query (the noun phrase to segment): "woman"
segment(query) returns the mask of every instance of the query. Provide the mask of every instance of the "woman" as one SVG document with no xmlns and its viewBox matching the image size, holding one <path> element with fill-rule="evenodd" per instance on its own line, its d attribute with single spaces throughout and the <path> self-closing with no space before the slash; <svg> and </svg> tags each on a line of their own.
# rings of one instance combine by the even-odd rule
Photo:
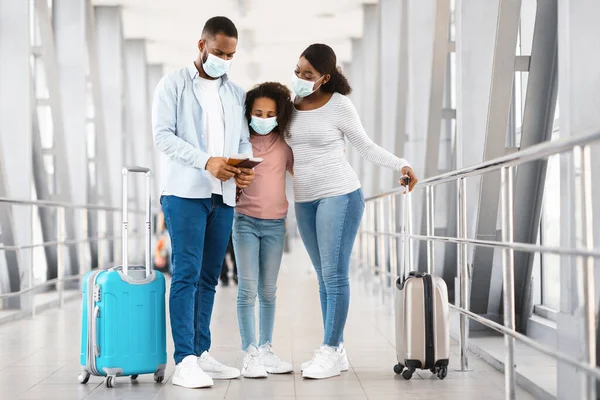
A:
<svg viewBox="0 0 600 400">
<path fill-rule="evenodd" d="M 349 303 L 349 264 L 352 249 L 364 210 L 364 200 L 359 179 L 345 157 L 345 137 L 363 157 L 372 162 L 398 171 L 410 178 L 410 191 L 417 182 L 414 172 L 406 161 L 393 155 L 372 142 L 367 135 L 353 105 L 347 96 L 351 91 L 348 81 L 336 66 L 336 55 L 330 47 L 322 44 L 314 44 L 307 48 L 300 57 L 293 77 L 292 86 L 296 95 L 288 142 L 294 153 L 294 186 L 298 227 L 303 241 L 316 271 L 318 279 L 324 328 L 324 340 L 312 360 L 302 365 L 303 377 L 317 379 L 333 377 L 348 369 L 348 359 L 342 344 Z"/>
<path fill-rule="evenodd" d="M 246 116 L 249 122 L 254 156 L 264 161 L 255 168 L 255 179 L 252 185 L 239 193 L 233 228 L 233 240 L 238 270 L 238 292 L 237 307 L 239 326 L 242 339 L 242 350 L 246 352 L 243 363 L 242 376 L 249 378 L 258 378 L 267 377 L 267 373 L 277 374 L 293 372 L 292 365 L 279 359 L 274 353 L 271 345 L 272 340 L 275 312 L 276 284 L 283 254 L 285 234 L 286 230 L 285 221 L 288 209 L 286 194 L 286 171 L 292 172 L 293 158 L 291 150 L 284 140 L 292 110 L 290 91 L 280 83 L 264 83 L 247 93 L 246 102 Z M 259 340 L 257 344 L 255 333 L 255 300 L 258 294 L 259 300 Z"/>
</svg>

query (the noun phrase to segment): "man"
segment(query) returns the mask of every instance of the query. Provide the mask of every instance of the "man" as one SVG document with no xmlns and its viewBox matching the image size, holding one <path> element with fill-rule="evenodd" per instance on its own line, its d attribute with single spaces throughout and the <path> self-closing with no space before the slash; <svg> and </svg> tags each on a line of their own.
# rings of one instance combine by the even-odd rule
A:
<svg viewBox="0 0 600 400">
<path fill-rule="evenodd" d="M 170 295 L 170 313 L 172 333 L 175 346 L 174 358 L 177 365 L 172 381 L 175 385 L 192 388 L 213 386 L 213 379 L 233 379 L 240 376 L 239 370 L 219 363 L 209 353 L 211 338 L 209 329 L 216 287 L 231 232 L 237 187 L 247 188 L 255 176 L 252 170 L 227 166 L 227 157 L 236 154 L 252 154 L 247 123 L 244 116 L 244 91 L 229 80 L 226 74 L 236 50 L 238 33 L 234 24 L 226 17 L 215 17 L 207 21 L 198 44 L 199 54 L 194 64 L 165 76 L 157 87 L 153 104 L 153 128 L 156 147 L 162 154 L 162 192 L 161 201 L 172 245 L 172 279 Z"/>
</svg>

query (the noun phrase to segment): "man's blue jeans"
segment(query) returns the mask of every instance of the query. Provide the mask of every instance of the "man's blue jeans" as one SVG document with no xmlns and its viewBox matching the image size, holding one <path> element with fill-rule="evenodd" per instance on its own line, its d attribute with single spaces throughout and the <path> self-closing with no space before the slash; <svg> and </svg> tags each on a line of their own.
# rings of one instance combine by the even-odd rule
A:
<svg viewBox="0 0 600 400">
<path fill-rule="evenodd" d="M 188 355 L 200 356 L 204 351 L 208 351 L 211 345 L 210 324 L 217 284 L 231 231 L 233 216 L 233 208 L 224 204 L 221 196 L 214 195 L 209 199 L 188 199 L 171 196 L 162 196 L 161 202 L 171 240 L 172 256 L 172 276 L 169 307 L 172 333 L 175 347 L 174 362 L 179 363 Z"/>
<path fill-rule="evenodd" d="M 283 254 L 286 228 L 284 219 L 269 220 L 265 219 L 259 219 L 236 213 L 234 218 L 233 231 L 233 239 L 238 271 L 238 285 L 237 309 L 240 332 L 242 340 L 242 350 L 246 350 L 251 345 L 259 346 L 272 342 L 275 314 L 277 281 Z M 255 322 L 255 304 L 257 293 L 259 300 L 259 342 L 256 341 Z"/>
<path fill-rule="evenodd" d="M 324 198 L 312 202 L 296 203 L 295 207 L 298 226 L 301 237 L 308 252 L 318 277 L 321 304 L 324 327 L 324 340 L 323 344 L 336 347 L 343 341 L 343 334 L 348 312 L 350 294 L 349 283 L 349 269 L 351 253 L 364 211 L 364 199 L 361 188 L 346 195 Z"/>
</svg>

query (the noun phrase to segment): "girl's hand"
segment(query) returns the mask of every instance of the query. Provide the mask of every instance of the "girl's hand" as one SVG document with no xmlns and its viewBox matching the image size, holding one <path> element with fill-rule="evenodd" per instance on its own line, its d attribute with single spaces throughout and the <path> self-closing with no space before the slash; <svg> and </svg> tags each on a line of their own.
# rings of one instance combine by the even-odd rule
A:
<svg viewBox="0 0 600 400">
<path fill-rule="evenodd" d="M 417 177 L 412 168 L 408 166 L 406 166 L 402 168 L 401 172 L 403 176 L 404 177 L 408 177 L 409 179 L 409 192 L 411 192 L 414 188 L 418 181 Z M 400 179 L 399 183 L 403 186 L 407 185 L 406 184 L 404 180 L 405 179 Z"/>
<path fill-rule="evenodd" d="M 240 168 L 240 173 L 236 175 L 235 176 L 235 180 L 238 187 L 242 189 L 249 187 L 253 180 L 254 180 L 255 174 L 253 169 L 244 168 Z"/>
</svg>

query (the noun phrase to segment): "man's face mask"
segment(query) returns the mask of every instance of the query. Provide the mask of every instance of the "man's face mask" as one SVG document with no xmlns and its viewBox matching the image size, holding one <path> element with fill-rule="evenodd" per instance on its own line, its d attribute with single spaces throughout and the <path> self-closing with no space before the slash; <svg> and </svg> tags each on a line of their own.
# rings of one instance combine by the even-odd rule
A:
<svg viewBox="0 0 600 400">
<path fill-rule="evenodd" d="M 205 45 L 205 55 L 203 55 L 203 69 L 207 75 L 213 78 L 218 78 L 226 74 L 229 69 L 231 65 L 232 60 L 225 60 L 216 56 L 208 51 L 207 47 Z"/>
</svg>

